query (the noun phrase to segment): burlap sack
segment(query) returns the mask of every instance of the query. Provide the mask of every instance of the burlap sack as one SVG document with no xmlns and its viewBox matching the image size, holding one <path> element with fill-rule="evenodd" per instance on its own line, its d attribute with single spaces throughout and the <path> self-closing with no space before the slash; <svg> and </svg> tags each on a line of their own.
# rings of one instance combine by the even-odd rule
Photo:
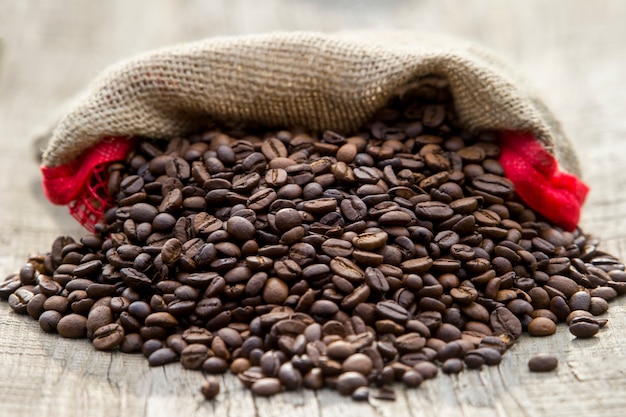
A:
<svg viewBox="0 0 626 417">
<path fill-rule="evenodd" d="M 278 33 L 263 35 L 217 38 L 167 48 L 136 57 L 109 68 L 89 88 L 58 124 L 43 156 L 43 167 L 56 167 L 74 160 L 103 137 L 118 136 L 142 136 L 168 138 L 201 130 L 212 121 L 253 123 L 273 127 L 301 126 L 315 130 L 331 129 L 348 134 L 355 131 L 396 93 L 417 78 L 431 73 L 448 79 L 460 119 L 469 129 L 526 132 L 541 140 L 547 149 L 555 155 L 564 169 L 579 175 L 579 166 L 571 146 L 553 117 L 539 98 L 499 60 L 475 45 L 464 41 L 405 32 L 353 32 L 331 34 L 311 33 Z"/>
</svg>

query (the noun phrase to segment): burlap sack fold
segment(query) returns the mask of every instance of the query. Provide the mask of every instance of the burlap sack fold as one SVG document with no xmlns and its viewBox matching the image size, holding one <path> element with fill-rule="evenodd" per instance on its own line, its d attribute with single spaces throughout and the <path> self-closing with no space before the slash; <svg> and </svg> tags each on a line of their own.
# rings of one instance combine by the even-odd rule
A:
<svg viewBox="0 0 626 417">
<path fill-rule="evenodd" d="M 539 139 L 567 171 L 579 175 L 579 166 L 571 146 L 553 116 L 529 87 L 499 60 L 472 43 L 443 37 L 404 32 L 349 32 L 332 34 L 292 32 L 248 36 L 215 38 L 171 47 L 148 53 L 115 65 L 101 74 L 58 124 L 43 156 L 43 167 L 56 167 L 72 161 L 104 137 L 121 136 L 139 136 L 169 138 L 198 131 L 213 121 L 249 123 L 271 127 L 300 126 L 315 130 L 332 129 L 346 134 L 353 133 L 394 95 L 417 78 L 431 74 L 447 77 L 461 122 L 469 129 L 526 132 Z"/>
</svg>

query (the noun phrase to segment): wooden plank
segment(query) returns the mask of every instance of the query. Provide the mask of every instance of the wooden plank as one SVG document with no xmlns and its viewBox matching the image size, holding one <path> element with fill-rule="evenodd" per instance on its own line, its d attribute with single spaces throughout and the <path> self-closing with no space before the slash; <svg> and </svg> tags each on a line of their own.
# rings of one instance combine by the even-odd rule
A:
<svg viewBox="0 0 626 417">
<path fill-rule="evenodd" d="M 17 270 L 30 251 L 46 250 L 57 234 L 81 235 L 81 230 L 62 208 L 49 206 L 40 192 L 38 168 L 31 145 L 33 134 L 53 117 L 60 107 L 106 65 L 148 48 L 214 35 L 300 29 L 327 30 L 370 27 L 432 30 L 475 39 L 498 51 L 536 86 L 560 119 L 579 152 L 591 192 L 583 214 L 582 228 L 602 237 L 604 249 L 626 259 L 626 201 L 623 190 L 626 179 L 626 88 L 626 56 L 621 48 L 626 35 L 626 3 L 618 0 L 589 2 L 578 0 L 507 2 L 487 0 L 456 2 L 397 0 L 388 2 L 312 1 L 301 0 L 184 2 L 152 1 L 83 2 L 75 0 L 48 2 L 0 0 L 0 197 L 0 211 L 4 223 L 0 235 L 0 276 Z M 339 415 L 382 416 L 569 416 L 574 415 L 619 416 L 626 405 L 626 352 L 623 346 L 626 327 L 626 301 L 611 302 L 608 327 L 592 340 L 574 340 L 563 325 L 552 338 L 524 338 L 506 354 L 502 365 L 452 376 L 441 375 L 416 390 L 400 390 L 396 403 L 373 400 L 368 404 L 356 404 L 328 390 L 291 393 L 269 399 L 255 398 L 229 374 L 222 379 L 222 392 L 215 402 L 204 402 L 197 390 L 204 377 L 174 364 L 161 368 L 149 368 L 142 356 L 95 352 L 87 341 L 66 340 L 40 331 L 35 321 L 12 314 L 4 302 L 0 306 L 0 416 L 94 416 L 175 415 L 280 416 L 284 415 L 332 417 Z M 544 375 L 527 372 L 527 358 L 540 351 L 557 354 L 561 363 L 557 372 Z"/>
</svg>

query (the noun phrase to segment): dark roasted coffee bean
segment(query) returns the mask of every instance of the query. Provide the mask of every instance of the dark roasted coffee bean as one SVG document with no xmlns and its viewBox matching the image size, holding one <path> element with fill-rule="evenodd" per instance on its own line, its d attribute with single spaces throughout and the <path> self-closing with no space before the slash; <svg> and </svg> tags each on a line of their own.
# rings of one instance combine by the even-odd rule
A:
<svg viewBox="0 0 626 417">
<path fill-rule="evenodd" d="M 220 386 L 219 381 L 216 377 L 210 376 L 206 380 L 202 385 L 200 390 L 205 399 L 210 400 L 214 399 L 218 395 L 220 391 Z"/>
<path fill-rule="evenodd" d="M 38 319 L 41 329 L 49 333 L 55 332 L 57 330 L 57 326 L 62 317 L 62 314 L 56 311 L 52 310 L 48 310 L 41 313 Z"/>
<path fill-rule="evenodd" d="M 86 325 L 87 321 L 87 318 L 83 316 L 78 314 L 73 313 L 62 317 L 57 323 L 56 330 L 62 337 L 67 338 L 73 338 L 73 339 L 86 337 L 87 329 Z"/>
<path fill-rule="evenodd" d="M 520 337 L 522 331 L 522 327 L 521 323 L 517 317 L 507 309 L 504 307 L 498 307 L 490 314 L 490 323 L 493 328 L 495 333 L 498 334 L 508 335 L 514 338 Z"/>
<path fill-rule="evenodd" d="M 572 334 L 578 338 L 590 338 L 594 336 L 598 333 L 600 327 L 595 319 L 584 317 L 578 317 L 571 320 L 569 326 L 569 330 Z"/>
<path fill-rule="evenodd" d="M 536 317 L 527 326 L 529 334 L 533 336 L 545 336 L 554 334 L 556 331 L 556 323 L 552 320 L 548 318 L 544 317 Z"/>
<path fill-rule="evenodd" d="M 340 375 L 337 381 L 337 391 L 342 395 L 352 395 L 357 388 L 367 386 L 368 382 L 367 378 L 362 374 L 358 372 L 350 371 L 349 372 L 345 372 Z"/>
<path fill-rule="evenodd" d="M 590 302 L 589 312 L 595 316 L 601 315 L 607 311 L 609 307 L 608 303 L 604 298 L 598 297 L 591 297 Z"/>
<path fill-rule="evenodd" d="M 435 201 L 427 201 L 429 202 L 418 203 L 415 210 L 417 215 L 418 219 L 421 219 L 433 221 L 439 221 L 444 220 L 452 216 L 454 212 L 452 208 L 448 205 L 444 203 Z"/>
<path fill-rule="evenodd" d="M 261 396 L 270 396 L 274 395 L 278 393 L 282 390 L 282 385 L 279 379 L 275 378 L 269 378 L 261 378 L 256 381 L 251 385 L 251 389 L 254 394 Z"/>
<path fill-rule="evenodd" d="M 14 274 L 7 277 L 0 285 L 0 299 L 7 300 L 12 293 L 22 286 L 18 275 Z"/>
<path fill-rule="evenodd" d="M 337 257 L 332 259 L 330 263 L 330 268 L 332 272 L 347 279 L 352 282 L 359 282 L 364 279 L 365 273 L 359 266 L 352 261 L 347 258 L 341 257 Z"/>
<path fill-rule="evenodd" d="M 149 366 L 160 366 L 177 361 L 178 359 L 178 354 L 172 349 L 168 347 L 163 347 L 158 349 L 151 353 L 148 357 L 148 362 Z"/>
<path fill-rule="evenodd" d="M 400 323 L 404 323 L 411 318 L 409 312 L 404 308 L 398 304 L 390 300 L 388 301 L 382 301 L 376 304 L 376 312 L 381 318 L 385 319 L 389 319 L 396 322 Z"/>
<path fill-rule="evenodd" d="M 125 336 L 124 330 L 122 326 L 116 323 L 112 323 L 101 327 L 96 330 L 93 334 L 93 338 L 92 342 L 94 347 L 99 350 L 109 350 L 114 348 L 121 344 Z"/>
<path fill-rule="evenodd" d="M 441 366 L 442 367 L 442 371 L 447 374 L 455 374 L 461 372 L 463 369 L 464 365 L 462 360 L 458 358 L 451 358 L 444 361 Z"/>
<path fill-rule="evenodd" d="M 122 276 L 122 280 L 131 287 L 137 288 L 146 287 L 151 285 L 152 281 L 143 273 L 133 268 L 122 268 L 120 271 Z"/>
<path fill-rule="evenodd" d="M 531 372 L 548 372 L 552 371 L 556 369 L 558 365 L 558 360 L 556 356 L 541 353 L 534 356 L 528 361 L 528 366 Z"/>
<path fill-rule="evenodd" d="M 28 290 L 25 288 L 18 288 L 15 292 L 9 295 L 8 300 L 9 305 L 15 313 L 22 314 L 27 314 L 27 307 L 28 303 L 32 300 L 34 296 L 33 292 Z"/>
<path fill-rule="evenodd" d="M 345 258 L 350 256 L 353 251 L 353 245 L 349 242 L 342 239 L 338 239 L 332 238 L 324 241 L 321 247 L 322 252 L 332 258 L 339 257 Z"/>
<path fill-rule="evenodd" d="M 86 323 L 86 330 L 91 334 L 95 333 L 98 329 L 107 325 L 113 323 L 114 319 L 113 313 L 110 307 L 105 305 L 101 305 L 97 306 L 94 306 L 89 312 Z"/>
<path fill-rule="evenodd" d="M 210 374 L 222 374 L 228 370 L 228 362 L 224 359 L 220 357 L 214 357 L 210 357 L 205 360 L 201 368 L 206 372 Z"/>
</svg>

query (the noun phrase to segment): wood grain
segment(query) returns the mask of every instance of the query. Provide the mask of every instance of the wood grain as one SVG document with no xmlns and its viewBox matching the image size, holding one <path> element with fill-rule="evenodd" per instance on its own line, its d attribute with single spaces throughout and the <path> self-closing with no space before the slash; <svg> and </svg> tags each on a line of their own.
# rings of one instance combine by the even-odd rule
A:
<svg viewBox="0 0 626 417">
<path fill-rule="evenodd" d="M 626 130 L 626 54 L 622 51 L 626 35 L 626 2 L 615 0 L 500 1 L 372 0 L 300 0 L 132 1 L 89 2 L 74 0 L 49 2 L 0 0 L 0 213 L 3 221 L 0 236 L 0 276 L 16 271 L 31 251 L 46 251 L 57 234 L 81 235 L 82 231 L 61 207 L 51 207 L 42 195 L 32 139 L 52 122 L 64 104 L 105 66 L 130 55 L 159 46 L 210 36 L 286 30 L 330 30 L 364 28 L 396 28 L 440 32 L 474 39 L 496 51 L 521 72 L 545 98 L 579 151 L 587 183 L 592 187 L 583 215 L 582 228 L 603 238 L 603 249 L 626 259 Z M 150 369 L 142 356 L 95 352 L 87 341 L 66 340 L 40 331 L 36 322 L 13 314 L 5 303 L 0 304 L 0 416 L 154 416 L 187 415 L 334 417 L 340 415 L 381 416 L 619 416 L 626 406 L 626 300 L 611 302 L 608 327 L 592 340 L 575 340 L 562 325 L 555 336 L 547 338 L 525 337 L 507 353 L 501 366 L 449 376 L 441 375 L 415 391 L 400 389 L 396 403 L 373 400 L 367 405 L 352 402 L 328 390 L 291 393 L 269 399 L 255 398 L 230 375 L 223 377 L 222 392 L 215 402 L 203 401 L 198 391 L 204 375 L 173 365 Z M 536 352 L 550 352 L 559 356 L 560 365 L 556 373 L 534 375 L 527 371 L 527 360 Z"/>
</svg>

